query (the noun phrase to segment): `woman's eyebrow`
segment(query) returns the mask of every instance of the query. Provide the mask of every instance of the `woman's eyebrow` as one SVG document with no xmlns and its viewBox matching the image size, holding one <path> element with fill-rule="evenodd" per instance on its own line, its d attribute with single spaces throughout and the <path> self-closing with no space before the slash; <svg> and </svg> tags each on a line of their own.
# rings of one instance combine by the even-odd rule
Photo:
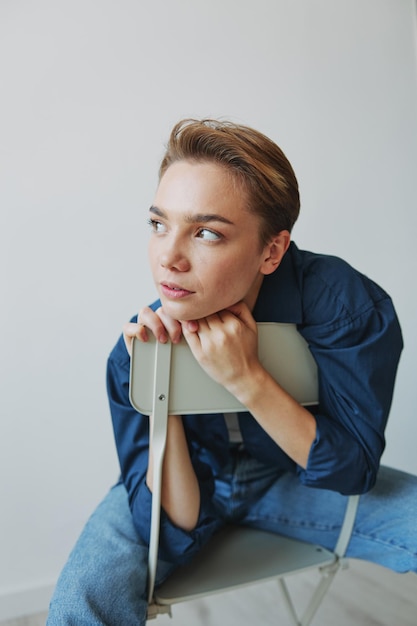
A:
<svg viewBox="0 0 417 626">
<path fill-rule="evenodd" d="M 221 222 L 227 224 L 233 225 L 234 223 L 230 220 L 221 215 L 212 213 L 198 213 L 194 214 L 189 214 L 185 216 L 185 221 L 188 223 L 207 223 L 216 221 Z M 159 217 L 165 218 L 167 217 L 164 211 L 153 205 L 148 210 Z"/>
<path fill-rule="evenodd" d="M 214 221 L 223 223 L 233 225 L 232 221 L 219 214 L 212 214 L 198 213 L 196 214 L 191 214 L 186 216 L 185 221 L 189 223 L 205 223 L 214 222 Z"/>
<path fill-rule="evenodd" d="M 150 205 L 149 211 L 159 217 L 166 217 L 165 213 L 160 209 L 157 207 L 153 205 L 151 207 Z"/>
</svg>

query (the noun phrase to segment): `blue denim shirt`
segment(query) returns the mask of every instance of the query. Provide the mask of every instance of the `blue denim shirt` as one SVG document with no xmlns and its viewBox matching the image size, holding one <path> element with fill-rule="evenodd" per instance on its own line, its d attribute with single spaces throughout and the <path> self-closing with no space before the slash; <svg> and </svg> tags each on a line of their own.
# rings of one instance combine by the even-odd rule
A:
<svg viewBox="0 0 417 626">
<path fill-rule="evenodd" d="M 317 431 L 305 469 L 295 464 L 266 433 L 249 413 L 239 413 L 239 422 L 246 450 L 255 457 L 282 470 L 296 473 L 303 484 L 313 487 L 333 490 L 345 494 L 364 493 L 374 485 L 382 452 L 385 445 L 384 432 L 390 408 L 397 367 L 403 344 L 400 328 L 391 299 L 380 287 L 339 258 L 302 251 L 292 243 L 281 264 L 273 274 L 265 276 L 253 313 L 256 321 L 295 323 L 308 343 L 319 369 L 319 406 L 312 408 L 317 424 Z M 129 402 L 129 378 L 130 360 L 122 336 L 108 358 L 107 387 L 122 479 L 126 487 L 135 526 L 144 540 L 149 541 L 151 495 L 145 481 L 148 462 L 148 418 L 136 412 Z M 223 416 L 216 415 L 209 418 L 191 415 L 183 418 L 192 461 L 200 484 L 201 504 L 198 525 L 192 532 L 186 532 L 173 525 L 166 515 L 162 513 L 161 530 L 161 557 L 169 560 L 184 561 L 202 545 L 214 525 L 214 515 L 210 502 L 214 486 L 211 467 L 203 450 L 209 450 L 213 466 L 220 467 L 226 462 L 229 454 L 227 430 Z"/>
</svg>

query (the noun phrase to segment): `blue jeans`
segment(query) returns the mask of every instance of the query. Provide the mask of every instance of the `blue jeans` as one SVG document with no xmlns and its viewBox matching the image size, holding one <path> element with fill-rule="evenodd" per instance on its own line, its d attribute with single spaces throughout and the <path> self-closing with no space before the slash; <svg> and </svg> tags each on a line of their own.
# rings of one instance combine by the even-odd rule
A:
<svg viewBox="0 0 417 626">
<path fill-rule="evenodd" d="M 133 525 L 124 486 L 120 484 L 113 487 L 87 523 L 59 578 L 51 603 L 47 626 L 92 626 L 96 625 L 117 626 L 143 626 L 146 621 L 146 608 L 147 548 L 138 536 Z M 347 498 L 333 492 L 301 486 L 295 476 L 288 474 L 281 475 L 250 457 L 245 451 L 232 453 L 229 465 L 216 479 L 216 489 L 214 499 L 219 516 L 219 527 L 225 522 L 231 521 L 262 528 L 318 544 L 332 549 L 335 545 L 343 518 Z M 353 533 L 346 556 L 375 562 L 398 572 L 417 571 L 417 478 L 402 472 L 382 467 L 379 473 L 377 484 L 371 492 L 361 497 Z M 157 584 L 166 578 L 173 569 L 172 564 L 160 562 L 158 566 Z"/>
</svg>

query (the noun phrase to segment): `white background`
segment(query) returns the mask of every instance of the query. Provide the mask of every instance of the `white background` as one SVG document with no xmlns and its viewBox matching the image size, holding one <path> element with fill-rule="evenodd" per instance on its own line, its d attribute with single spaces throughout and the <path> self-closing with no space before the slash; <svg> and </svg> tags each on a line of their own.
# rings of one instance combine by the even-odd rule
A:
<svg viewBox="0 0 417 626">
<path fill-rule="evenodd" d="M 417 474 L 415 400 L 417 362 L 415 273 L 417 268 L 417 73 L 415 1 L 407 0 L 182 0 L 145 2 L 138 0 L 0 0 L 0 226 L 1 282 L 0 335 L 0 619 L 46 606 L 55 579 L 88 515 L 119 475 L 105 390 L 105 361 L 126 320 L 155 296 L 146 263 L 146 212 L 155 191 L 158 164 L 171 126 L 181 117 L 221 116 L 254 126 L 273 138 L 287 153 L 299 178 L 303 208 L 293 236 L 300 247 L 340 255 L 384 286 L 393 296 L 403 329 L 406 345 L 399 372 L 384 462 Z"/>
</svg>

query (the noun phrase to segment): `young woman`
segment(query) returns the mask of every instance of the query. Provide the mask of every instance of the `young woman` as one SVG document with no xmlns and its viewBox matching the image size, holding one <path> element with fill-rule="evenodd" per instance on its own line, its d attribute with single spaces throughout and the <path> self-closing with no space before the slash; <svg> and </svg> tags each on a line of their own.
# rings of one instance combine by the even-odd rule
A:
<svg viewBox="0 0 417 626">
<path fill-rule="evenodd" d="M 398 571 L 417 571 L 417 479 L 404 473 L 379 467 L 399 356 L 402 348 L 401 332 L 391 300 L 380 287 L 339 259 L 298 250 L 289 237 L 299 211 L 298 185 L 290 164 L 277 145 L 257 131 L 230 123 L 185 120 L 174 127 L 160 171 L 160 181 L 149 215 L 150 235 L 149 260 L 159 299 L 127 324 L 108 361 L 108 392 L 122 476 L 90 519 L 60 577 L 50 608 L 48 624 L 144 624 L 146 619 L 146 576 L 153 477 L 149 460 L 149 418 L 138 414 L 129 403 L 129 374 L 131 341 L 135 337 L 146 342 L 151 332 L 160 342 L 178 342 L 183 335 L 201 366 L 249 409 L 238 417 L 208 416 L 170 416 L 163 476 L 161 539 L 158 579 L 159 583 L 179 564 L 191 558 L 226 520 L 256 526 L 333 548 L 343 519 L 344 501 L 340 494 L 363 493 L 347 555 L 376 562 Z M 303 409 L 267 373 L 257 357 L 257 321 L 294 322 L 307 341 L 319 367 L 320 404 Z"/>
</svg>

